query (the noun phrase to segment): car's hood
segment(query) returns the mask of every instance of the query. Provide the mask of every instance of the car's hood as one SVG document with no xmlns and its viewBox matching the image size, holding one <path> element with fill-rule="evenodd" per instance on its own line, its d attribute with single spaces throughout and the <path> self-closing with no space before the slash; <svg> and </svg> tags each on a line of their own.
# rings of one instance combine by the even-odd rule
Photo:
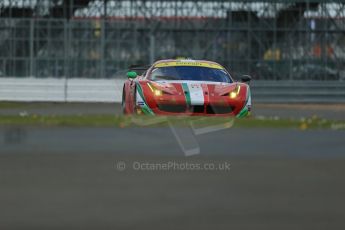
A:
<svg viewBox="0 0 345 230">
<path fill-rule="evenodd" d="M 190 92 L 191 95 L 198 96 L 203 96 L 205 93 L 210 95 L 211 96 L 218 96 L 226 94 L 235 89 L 237 83 L 212 82 L 210 81 L 192 81 L 180 80 L 178 81 L 150 81 L 150 82 L 154 87 L 164 91 L 167 93 L 173 94 L 177 94 L 181 92 Z"/>
</svg>

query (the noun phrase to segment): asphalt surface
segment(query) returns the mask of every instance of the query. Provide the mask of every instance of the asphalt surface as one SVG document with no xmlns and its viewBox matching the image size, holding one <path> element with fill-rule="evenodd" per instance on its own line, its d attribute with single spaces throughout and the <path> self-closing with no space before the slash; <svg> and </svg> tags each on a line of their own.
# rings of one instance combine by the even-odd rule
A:
<svg viewBox="0 0 345 230">
<path fill-rule="evenodd" d="M 232 156 L 261 156 L 259 155 L 278 157 L 303 157 L 308 158 L 323 157 L 327 158 L 332 157 L 345 156 L 345 130 L 309 130 L 303 131 L 296 129 L 275 129 L 229 128 L 221 130 L 212 130 L 208 133 L 197 135 L 198 130 L 190 128 L 165 127 L 153 128 L 148 127 L 130 128 L 99 128 L 51 127 L 47 128 L 31 127 L 1 127 L 0 132 L 0 153 L 14 154 L 19 153 L 35 154 L 40 153 L 88 154 L 97 153 L 135 155 L 183 156 L 194 150 L 198 150 L 198 154 L 209 156 L 219 155 Z"/>
<path fill-rule="evenodd" d="M 299 159 L 277 159 L 261 157 L 252 159 L 240 158 L 206 158 L 202 157 L 184 158 L 125 156 L 94 154 L 66 154 L 48 155 L 42 154 L 1 156 L 0 229 L 190 229 L 313 229 L 344 229 L 345 224 L 344 197 L 345 192 L 344 177 L 344 159 L 311 160 Z M 129 169 L 134 162 L 159 162 L 159 163 L 171 161 L 197 163 L 230 163 L 232 168 L 228 171 L 150 171 Z M 119 161 L 126 161 L 127 169 L 119 172 L 114 165 Z"/>
<path fill-rule="evenodd" d="M 7 126 L 0 128 L 0 229 L 183 229 L 264 229 L 345 229 L 345 182 L 345 130 L 320 130 L 229 128 L 219 130 L 213 127 L 203 134 L 193 128 L 162 127 L 116 128 Z M 27 113 L 48 114 L 117 114 L 120 108 L 111 104 L 90 104 L 60 105 L 42 104 L 45 108 L 25 108 Z M 283 115 L 300 118 L 316 111 L 319 117 L 342 118 L 322 111 L 328 111 L 318 106 L 306 109 L 302 107 L 278 108 L 274 105 L 262 105 L 262 112 L 273 111 L 259 116 L 277 116 L 277 110 Z M 336 106 L 331 109 L 343 114 L 342 106 Z M 6 113 L 22 112 L 9 109 Z"/>
<path fill-rule="evenodd" d="M 201 229 L 344 229 L 345 225 L 345 185 L 343 176 L 345 172 L 344 131 L 324 130 L 303 131 L 290 129 L 226 129 L 199 135 L 193 135 L 192 131 L 180 128 L 174 131 L 170 128 L 68 128 L 2 127 L 0 133 L 0 229 Z M 200 153 L 187 158 L 174 133 L 190 133 L 180 138 L 187 148 L 198 146 Z M 168 170 L 163 168 L 163 164 L 175 165 Z M 148 166 L 153 164 L 158 166 L 152 169 Z M 205 164 L 215 166 L 205 168 Z M 199 164 L 202 170 L 195 168 Z M 230 169 L 223 166 L 230 165 Z"/>
</svg>

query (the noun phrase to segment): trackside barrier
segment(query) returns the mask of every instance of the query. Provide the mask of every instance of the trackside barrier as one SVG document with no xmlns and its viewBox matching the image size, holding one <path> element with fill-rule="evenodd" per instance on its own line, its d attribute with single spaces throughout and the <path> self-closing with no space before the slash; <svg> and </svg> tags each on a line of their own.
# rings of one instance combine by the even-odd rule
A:
<svg viewBox="0 0 345 230">
<path fill-rule="evenodd" d="M 345 81 L 253 81 L 251 84 L 252 93 L 252 97 L 254 102 L 266 103 L 345 103 Z"/>
<path fill-rule="evenodd" d="M 81 78 L 73 79 L 65 79 L 47 78 L 43 79 L 37 78 L 0 78 L 0 101 L 40 101 L 63 102 L 121 102 L 122 89 L 125 79 L 85 79 Z M 251 81 L 252 97 L 254 103 L 345 103 L 345 82 L 341 81 Z"/>
<path fill-rule="evenodd" d="M 73 102 L 121 102 L 122 88 L 125 79 L 69 79 L 60 79 L 50 78 L 46 79 L 32 78 L 0 78 L 0 100 L 7 101 L 27 101 Z"/>
</svg>

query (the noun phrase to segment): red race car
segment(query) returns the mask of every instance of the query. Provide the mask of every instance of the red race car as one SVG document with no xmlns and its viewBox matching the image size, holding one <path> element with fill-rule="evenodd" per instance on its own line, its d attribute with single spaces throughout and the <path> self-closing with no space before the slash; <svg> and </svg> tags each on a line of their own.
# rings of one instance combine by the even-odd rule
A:
<svg viewBox="0 0 345 230">
<path fill-rule="evenodd" d="M 128 80 L 124 83 L 122 98 L 122 106 L 124 114 L 176 115 L 222 116 L 233 116 L 242 117 L 247 116 L 251 108 L 251 101 L 250 86 L 245 83 L 250 81 L 250 77 L 245 75 L 240 82 L 234 81 L 226 69 L 219 64 L 214 62 L 201 60 L 172 60 L 161 60 L 156 62 L 142 73 L 138 75 L 134 68 L 127 73 Z"/>
</svg>

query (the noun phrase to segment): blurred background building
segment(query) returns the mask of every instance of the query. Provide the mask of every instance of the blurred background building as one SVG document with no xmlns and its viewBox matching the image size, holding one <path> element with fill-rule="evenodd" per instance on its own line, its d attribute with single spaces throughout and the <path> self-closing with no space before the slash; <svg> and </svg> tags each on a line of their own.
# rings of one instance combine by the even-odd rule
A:
<svg viewBox="0 0 345 230">
<path fill-rule="evenodd" d="M 207 59 L 219 62 L 228 68 L 234 74 L 250 74 L 255 79 L 276 80 L 345 80 L 345 4 L 335 0 L 331 1 L 316 0 L 310 1 L 293 0 L 281 1 L 224 1 L 186 0 L 188 1 L 127 0 L 0 0 L 0 77 L 39 77 L 74 78 L 78 77 L 89 78 L 113 78 L 117 72 L 124 70 L 131 64 L 150 64 L 155 60 L 163 58 L 186 57 L 197 59 Z"/>
</svg>

